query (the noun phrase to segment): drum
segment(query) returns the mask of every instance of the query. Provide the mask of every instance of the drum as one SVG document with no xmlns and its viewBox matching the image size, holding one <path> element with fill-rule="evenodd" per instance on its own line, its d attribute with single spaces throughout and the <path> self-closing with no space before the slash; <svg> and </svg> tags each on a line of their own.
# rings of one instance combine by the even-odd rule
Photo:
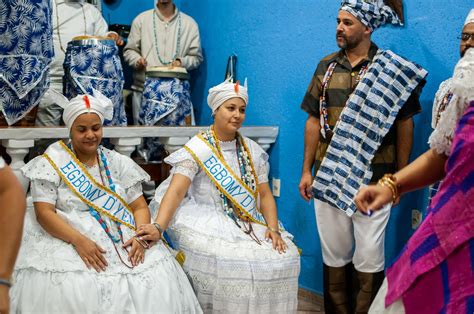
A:
<svg viewBox="0 0 474 314">
<path fill-rule="evenodd" d="M 112 125 L 123 126 L 127 125 L 126 117 L 123 98 L 123 88 L 124 80 L 122 67 L 118 53 L 118 48 L 113 40 L 107 37 L 85 36 L 78 36 L 68 43 L 64 64 L 64 69 L 65 73 L 63 81 L 63 90 L 66 97 L 70 99 L 80 94 L 86 93 L 93 94 L 93 89 L 97 90 L 110 99 L 114 105 L 114 112 L 112 121 L 105 120 L 104 125 Z"/>
<path fill-rule="evenodd" d="M 139 120 L 141 124 L 148 125 L 156 125 L 171 126 L 188 125 L 192 124 L 192 105 L 190 95 L 189 75 L 187 71 L 184 67 L 157 66 L 153 67 L 147 67 L 141 108 L 139 114 Z"/>
<path fill-rule="evenodd" d="M 187 71 L 184 67 L 175 67 L 161 66 L 157 66 L 155 67 L 148 67 L 145 72 L 146 76 L 146 77 L 157 78 L 176 78 L 180 79 L 187 80 L 189 79 L 189 75 Z"/>
<path fill-rule="evenodd" d="M 147 76 L 144 85 L 144 89 L 142 97 L 141 105 L 139 109 L 139 123 L 143 125 L 150 125 L 173 126 L 188 125 L 192 124 L 192 105 L 190 93 L 190 86 L 189 81 L 176 78 L 155 77 Z"/>
</svg>

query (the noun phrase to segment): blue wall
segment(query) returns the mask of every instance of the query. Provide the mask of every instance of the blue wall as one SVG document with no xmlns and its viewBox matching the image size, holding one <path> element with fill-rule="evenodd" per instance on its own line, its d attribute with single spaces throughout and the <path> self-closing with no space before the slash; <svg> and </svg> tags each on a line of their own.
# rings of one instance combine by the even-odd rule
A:
<svg viewBox="0 0 474 314">
<path fill-rule="evenodd" d="M 228 56 L 235 52 L 238 56 L 238 74 L 240 79 L 248 77 L 250 97 L 246 125 L 276 125 L 281 128 L 277 142 L 271 149 L 271 177 L 281 178 L 281 197 L 277 199 L 280 218 L 290 232 L 294 234 L 297 245 L 303 250 L 300 283 L 302 287 L 318 292 L 322 292 L 322 260 L 312 204 L 305 203 L 299 196 L 298 190 L 303 154 L 303 131 L 306 114 L 298 108 L 317 64 L 322 57 L 336 50 L 335 35 L 336 17 L 340 1 L 331 0 L 288 0 L 284 1 L 256 0 L 182 0 L 176 2 L 182 11 L 194 17 L 200 27 L 205 62 L 193 75 L 192 93 L 198 124 L 211 124 L 210 111 L 205 100 L 208 88 L 222 81 Z M 449 77 L 459 57 L 458 39 L 465 17 L 472 6 L 472 0 L 405 0 L 406 25 L 402 28 L 385 27 L 376 31 L 372 39 L 381 47 L 390 49 L 424 66 L 429 72 L 428 81 L 421 97 L 423 112 L 416 116 L 415 142 L 412 156 L 416 157 L 428 148 L 426 144 L 430 129 L 432 99 L 441 81 Z M 393 259 L 411 234 L 411 209 L 425 209 L 426 190 L 406 196 L 398 207 L 394 208 L 387 232 L 386 251 L 388 262 Z M 112 23 L 130 23 L 136 14 L 153 6 L 153 0 L 129 1 L 122 0 L 112 7 L 104 6 L 104 17 L 110 13 Z"/>
</svg>

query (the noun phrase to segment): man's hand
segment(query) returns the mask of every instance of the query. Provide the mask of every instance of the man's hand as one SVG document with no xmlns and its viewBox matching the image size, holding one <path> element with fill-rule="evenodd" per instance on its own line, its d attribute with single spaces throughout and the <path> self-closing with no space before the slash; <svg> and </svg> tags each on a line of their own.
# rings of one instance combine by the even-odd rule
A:
<svg viewBox="0 0 474 314">
<path fill-rule="evenodd" d="M 310 200 L 313 196 L 312 190 L 313 177 L 311 173 L 309 172 L 304 172 L 302 175 L 299 186 L 299 190 L 300 194 L 306 201 L 310 201 Z"/>
<path fill-rule="evenodd" d="M 174 60 L 171 64 L 171 67 L 181 67 L 182 65 L 181 60 L 179 59 Z"/>
<path fill-rule="evenodd" d="M 114 32 L 111 32 L 107 34 L 107 38 L 108 37 L 115 41 L 115 42 L 117 46 L 121 46 L 125 43 L 124 42 L 121 37 L 121 36 Z"/>
<path fill-rule="evenodd" d="M 143 58 L 141 58 L 136 62 L 135 67 L 138 70 L 142 70 L 146 68 L 147 64 L 147 63 L 146 59 L 142 57 Z"/>
</svg>

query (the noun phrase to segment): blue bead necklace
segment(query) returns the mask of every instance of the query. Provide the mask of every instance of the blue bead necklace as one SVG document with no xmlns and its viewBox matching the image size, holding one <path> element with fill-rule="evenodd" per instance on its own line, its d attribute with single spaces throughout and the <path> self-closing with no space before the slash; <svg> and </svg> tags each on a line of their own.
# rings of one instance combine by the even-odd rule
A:
<svg viewBox="0 0 474 314">
<path fill-rule="evenodd" d="M 156 19 L 156 12 L 153 12 L 153 21 L 154 39 L 154 43 L 158 58 L 160 62 L 164 65 L 168 65 L 172 63 L 178 56 L 180 48 L 180 44 L 182 28 L 181 21 L 181 13 L 179 12 L 177 13 L 178 25 L 178 30 L 177 39 L 176 50 L 174 55 L 169 62 L 162 59 L 158 46 L 157 32 Z"/>
</svg>

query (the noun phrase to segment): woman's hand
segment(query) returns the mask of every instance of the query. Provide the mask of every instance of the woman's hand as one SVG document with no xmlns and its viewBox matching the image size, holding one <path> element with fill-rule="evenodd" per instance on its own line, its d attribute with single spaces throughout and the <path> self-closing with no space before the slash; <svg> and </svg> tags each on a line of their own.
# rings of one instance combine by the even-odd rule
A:
<svg viewBox="0 0 474 314">
<path fill-rule="evenodd" d="M 150 247 L 156 244 L 162 237 L 162 236 L 159 230 L 152 224 L 141 224 L 137 229 L 136 236 L 140 238 L 142 241 L 146 241 Z"/>
<path fill-rule="evenodd" d="M 107 261 L 103 255 L 106 251 L 94 242 L 85 236 L 81 235 L 79 239 L 73 243 L 74 247 L 81 258 L 89 269 L 92 267 L 98 272 L 104 271 L 108 265 Z"/>
<path fill-rule="evenodd" d="M 136 237 L 133 237 L 127 241 L 123 246 L 125 248 L 131 245 L 131 249 L 128 255 L 128 258 L 134 267 L 139 265 L 139 264 L 144 262 L 145 253 L 145 249 L 147 249 L 141 244 L 140 244 Z"/>
<path fill-rule="evenodd" d="M 267 241 L 271 239 L 272 243 L 273 249 L 277 250 L 280 254 L 286 252 L 287 246 L 285 242 L 279 233 L 275 231 L 271 231 L 270 229 L 267 229 L 265 234 L 265 238 Z"/>
<path fill-rule="evenodd" d="M 385 205 L 391 202 L 393 197 L 392 192 L 389 187 L 380 185 L 372 185 L 361 188 L 354 199 L 356 205 L 359 210 L 367 215 L 371 215 L 372 212 L 381 209 Z"/>
</svg>

